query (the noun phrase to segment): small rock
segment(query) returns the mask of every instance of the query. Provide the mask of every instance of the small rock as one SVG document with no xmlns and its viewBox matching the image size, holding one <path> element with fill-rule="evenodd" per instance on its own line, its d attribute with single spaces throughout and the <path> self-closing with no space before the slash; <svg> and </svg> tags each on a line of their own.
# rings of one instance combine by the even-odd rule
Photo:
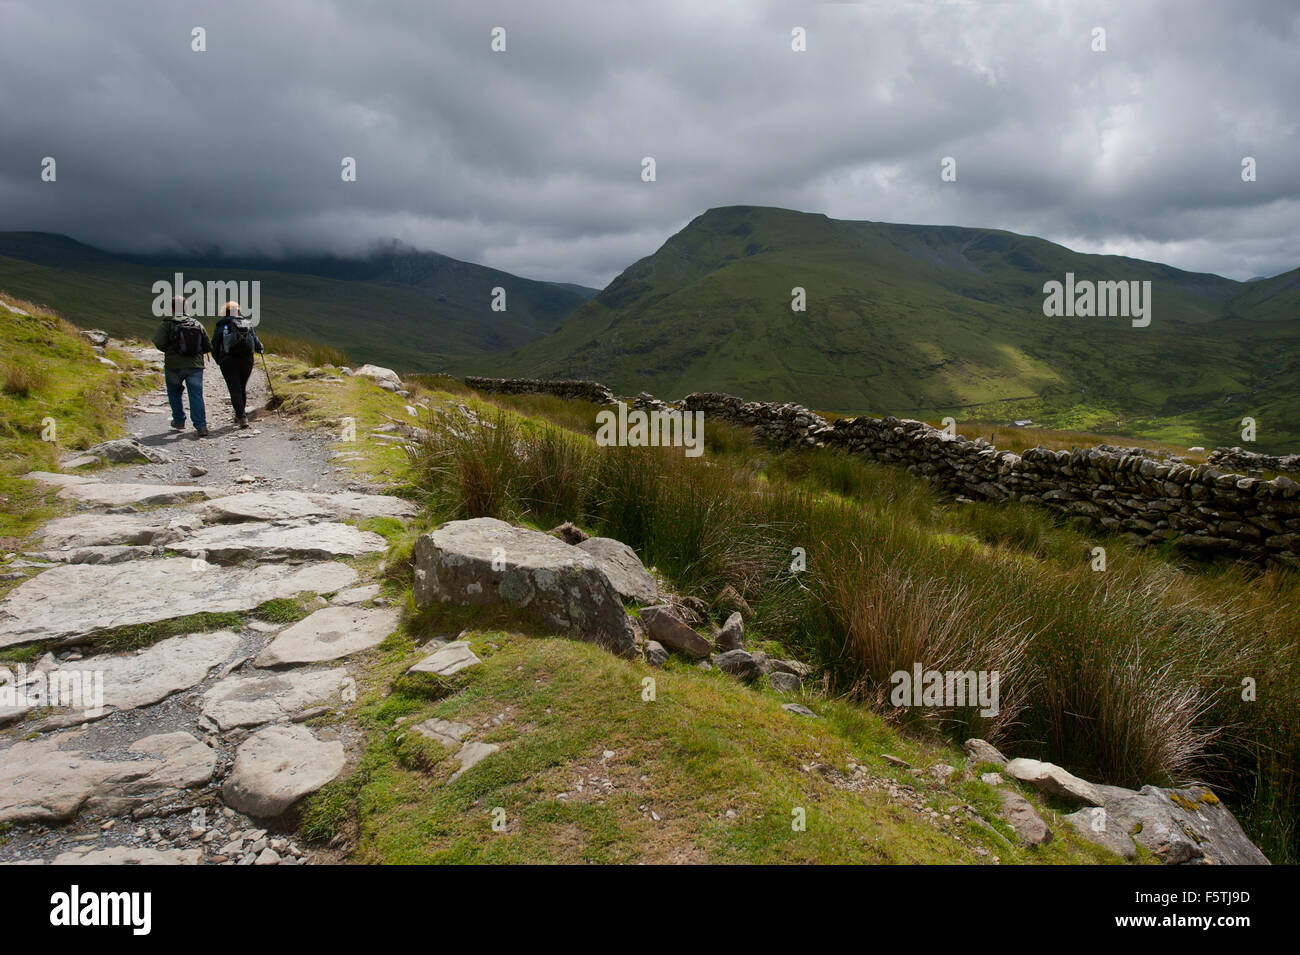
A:
<svg viewBox="0 0 1300 955">
<path fill-rule="evenodd" d="M 222 790 L 223 799 L 233 807 L 252 816 L 271 817 L 279 815 L 302 796 L 314 791 L 336 777 L 342 771 L 345 761 L 342 743 L 337 741 L 320 741 L 307 729 L 301 726 L 271 725 L 260 730 L 238 747 L 233 768 Z M 266 832 L 262 829 L 258 839 L 264 838 Z"/>
<path fill-rule="evenodd" d="M 976 738 L 965 740 L 962 748 L 972 763 L 991 763 L 1001 766 L 1006 766 L 1008 760 L 1000 751 L 984 740 Z"/>
<path fill-rule="evenodd" d="M 709 655 L 711 648 L 707 639 L 690 627 L 675 614 L 671 607 L 664 605 L 654 605 L 641 609 L 641 618 L 650 638 L 670 649 L 684 654 L 694 659 L 702 659 Z"/>
<path fill-rule="evenodd" d="M 799 715 L 810 717 L 816 717 L 815 713 L 807 707 L 798 703 L 787 703 L 782 705 L 782 709 L 788 712 Z"/>
<path fill-rule="evenodd" d="M 576 545 L 588 539 L 588 535 L 580 528 L 570 522 L 566 522 L 548 531 L 549 534 L 558 538 L 571 545 Z"/>
<path fill-rule="evenodd" d="M 911 764 L 901 758 L 888 754 L 882 754 L 882 759 L 888 764 L 900 768 L 909 769 L 911 768 Z"/>
<path fill-rule="evenodd" d="M 725 652 L 744 649 L 744 624 L 742 615 L 738 612 L 732 612 L 715 638 L 715 647 L 718 652 Z"/>
<path fill-rule="evenodd" d="M 1031 784 L 1041 791 L 1076 805 L 1089 806 L 1100 806 L 1103 800 L 1101 793 L 1094 785 L 1077 777 L 1055 764 L 1031 759 L 1018 758 L 1008 761 L 1004 767 L 1007 774 L 1014 778 Z"/>
<path fill-rule="evenodd" d="M 721 670 L 746 682 L 751 682 L 759 678 L 763 673 L 761 665 L 753 655 L 742 649 L 735 649 L 713 656 L 713 663 Z"/>
<path fill-rule="evenodd" d="M 956 771 L 955 767 L 947 764 L 939 763 L 929 767 L 929 773 L 932 777 L 941 782 L 946 784 Z"/>
<path fill-rule="evenodd" d="M 477 742 L 470 742 L 463 745 L 457 756 L 461 766 L 448 780 L 449 784 L 455 782 L 459 777 L 488 756 L 501 748 L 496 744 Z"/>
<path fill-rule="evenodd" d="M 794 693 L 799 691 L 801 687 L 801 680 L 796 676 L 792 674 L 784 672 L 773 672 L 768 675 L 768 682 L 771 687 L 779 692 L 786 693 Z"/>
<path fill-rule="evenodd" d="M 658 641 L 650 640 L 645 644 L 645 656 L 648 663 L 653 667 L 660 668 L 664 666 L 669 658 L 669 653 Z"/>
<path fill-rule="evenodd" d="M 1039 815 L 1031 803 L 1018 793 L 1008 789 L 1001 789 L 997 791 L 1002 801 L 1002 815 L 1015 832 L 1021 844 L 1027 846 L 1035 846 L 1050 843 L 1053 837 L 1051 830 Z"/>
<path fill-rule="evenodd" d="M 197 465 L 190 465 L 188 469 L 190 475 L 195 478 L 204 476 L 208 473 L 208 469 Z"/>
<path fill-rule="evenodd" d="M 407 673 L 428 673 L 443 677 L 448 677 L 464 669 L 478 665 L 482 661 L 471 650 L 467 641 L 453 641 L 408 669 Z"/>
<path fill-rule="evenodd" d="M 468 724 L 437 718 L 432 718 L 414 726 L 414 731 L 449 748 L 460 746 L 471 728 Z"/>
</svg>

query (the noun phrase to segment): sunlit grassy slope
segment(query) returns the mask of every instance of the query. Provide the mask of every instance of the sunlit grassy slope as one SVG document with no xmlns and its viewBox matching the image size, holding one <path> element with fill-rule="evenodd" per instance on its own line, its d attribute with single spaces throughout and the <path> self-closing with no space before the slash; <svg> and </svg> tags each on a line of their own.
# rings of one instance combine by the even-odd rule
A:
<svg viewBox="0 0 1300 955">
<path fill-rule="evenodd" d="M 121 351 L 110 350 L 107 356 L 118 368 L 101 363 L 90 346 L 67 321 L 28 302 L 0 293 L 0 553 L 11 549 L 44 520 L 55 513 L 55 489 L 20 477 L 31 470 L 56 471 L 59 457 L 121 433 L 122 409 L 129 394 L 153 382 L 155 376 Z"/>
</svg>

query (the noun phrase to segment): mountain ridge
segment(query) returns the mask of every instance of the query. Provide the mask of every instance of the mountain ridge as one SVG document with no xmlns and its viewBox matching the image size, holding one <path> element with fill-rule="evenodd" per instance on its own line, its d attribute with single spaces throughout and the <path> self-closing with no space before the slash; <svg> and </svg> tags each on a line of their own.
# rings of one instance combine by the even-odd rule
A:
<svg viewBox="0 0 1300 955">
<path fill-rule="evenodd" d="M 710 209 L 626 270 L 593 299 L 576 309 L 547 336 L 486 362 L 470 359 L 452 365 L 456 372 L 517 377 L 593 378 L 627 394 L 645 390 L 669 399 L 694 391 L 722 391 L 763 400 L 794 401 L 838 413 L 872 412 L 936 417 L 966 408 L 991 419 L 1033 417 L 1055 426 L 1237 444 L 1221 405 L 1250 399 L 1283 431 L 1269 433 L 1270 440 L 1296 437 L 1289 421 L 1300 375 L 1293 359 L 1300 323 L 1286 320 L 1300 298 L 1293 272 L 1252 284 L 1123 256 L 1078 253 L 1040 238 L 996 230 L 839 220 L 769 207 L 735 206 Z M 1151 281 L 1155 301 L 1153 328 L 1137 329 L 1111 319 L 1048 319 L 1042 313 L 1044 283 L 1069 273 L 1096 281 Z M 790 309 L 795 287 L 806 290 L 806 312 Z"/>
<path fill-rule="evenodd" d="M 323 255 L 276 259 L 216 256 L 213 252 L 170 255 L 114 254 L 60 234 L 33 232 L 0 232 L 0 286 L 16 295 L 41 302 L 115 334 L 147 335 L 152 328 L 152 284 L 182 271 L 188 280 L 261 281 L 267 329 L 340 347 L 361 360 L 396 365 L 414 371 L 442 371 L 452 357 L 516 347 L 545 334 L 596 290 L 532 280 L 436 253 L 388 245 L 361 259 Z M 506 289 L 506 311 L 492 309 L 493 289 Z"/>
</svg>

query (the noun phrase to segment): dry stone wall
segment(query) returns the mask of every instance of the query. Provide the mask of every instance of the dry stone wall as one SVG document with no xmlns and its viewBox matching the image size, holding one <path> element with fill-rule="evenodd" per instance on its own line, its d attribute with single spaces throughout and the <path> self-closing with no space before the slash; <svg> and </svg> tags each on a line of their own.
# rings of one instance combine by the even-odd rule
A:
<svg viewBox="0 0 1300 955">
<path fill-rule="evenodd" d="M 1266 471 L 1300 474 L 1300 453 L 1282 456 L 1260 454 L 1237 447 L 1215 449 L 1208 456 L 1208 463 L 1217 468 L 1254 476 Z"/>
<path fill-rule="evenodd" d="M 921 421 L 888 417 L 840 418 L 832 423 L 798 404 L 748 401 L 721 393 L 693 393 L 671 406 L 753 428 L 756 437 L 781 446 L 817 446 L 836 448 L 880 462 L 900 465 L 947 492 L 991 500 L 1018 500 L 1086 519 L 1144 544 L 1170 540 L 1191 551 L 1231 556 L 1250 561 L 1300 566 L 1300 484 L 1283 475 L 1267 481 L 1207 464 L 1197 466 L 1159 459 L 1142 450 L 1101 447 L 1060 451 L 1039 447 L 1020 454 L 998 449 L 981 439 L 954 437 Z M 479 390 L 540 391 L 595 400 L 609 390 L 592 382 L 507 382 L 510 388 L 482 387 L 474 382 L 501 382 L 493 379 L 466 379 Z M 632 401 L 639 407 L 665 406 L 644 393 Z"/>
<path fill-rule="evenodd" d="M 549 394 L 568 399 L 578 399 L 603 404 L 613 404 L 616 400 L 614 394 L 606 387 L 598 382 L 581 380 L 506 379 L 471 376 L 463 379 L 468 386 L 482 392 L 509 394 Z"/>
</svg>

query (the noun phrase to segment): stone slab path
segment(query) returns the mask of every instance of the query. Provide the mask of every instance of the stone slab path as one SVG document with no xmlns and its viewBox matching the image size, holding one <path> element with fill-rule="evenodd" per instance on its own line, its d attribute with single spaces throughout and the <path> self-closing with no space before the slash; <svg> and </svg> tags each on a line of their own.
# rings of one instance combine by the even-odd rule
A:
<svg viewBox="0 0 1300 955">
<path fill-rule="evenodd" d="M 263 828 L 304 796 L 337 777 L 356 754 L 356 731 L 346 721 L 307 725 L 312 717 L 341 712 L 356 694 L 348 659 L 377 645 L 398 627 L 398 614 L 349 561 L 386 551 L 385 538 L 354 525 L 372 517 L 412 518 L 416 510 L 408 501 L 369 493 L 331 459 L 332 435 L 304 429 L 272 413 L 254 410 L 252 428 L 235 427 L 218 370 L 210 366 L 204 382 L 211 436 L 173 431 L 163 389 L 144 397 L 128 415 L 127 430 L 157 461 L 80 471 L 73 456 L 63 462 L 70 471 L 32 476 L 57 487 L 72 513 L 51 521 L 19 562 L 30 575 L 0 600 L 0 823 L 10 826 L 0 847 L 0 864 L 302 864 L 312 855 Z M 268 600 L 311 596 L 321 608 L 289 626 L 246 616 L 239 627 L 177 634 L 132 652 L 104 652 L 97 641 L 109 632 L 207 613 L 248 613 Z M 261 409 L 269 393 L 260 368 L 250 383 L 251 409 Z M 133 350 L 140 359 L 157 363 L 162 356 L 147 348 Z"/>
</svg>

